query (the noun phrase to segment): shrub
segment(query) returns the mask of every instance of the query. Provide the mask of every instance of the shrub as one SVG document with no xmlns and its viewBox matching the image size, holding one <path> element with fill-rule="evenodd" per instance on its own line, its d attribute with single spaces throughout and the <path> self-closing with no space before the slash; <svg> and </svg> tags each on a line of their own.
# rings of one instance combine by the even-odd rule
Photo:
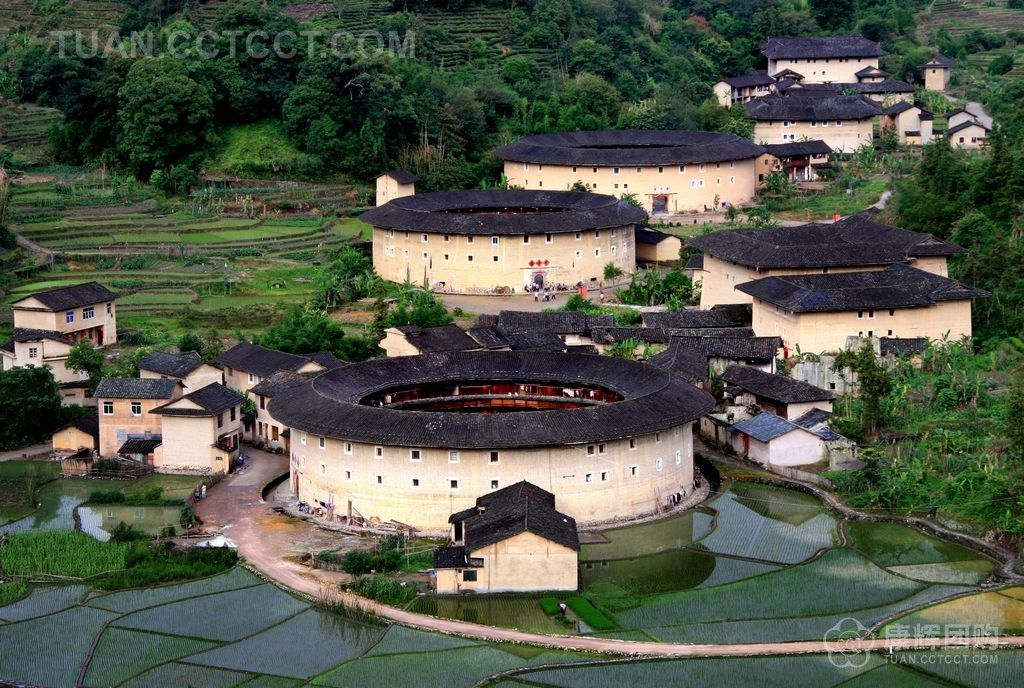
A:
<svg viewBox="0 0 1024 688">
<path fill-rule="evenodd" d="M 100 505 L 121 504 L 125 502 L 126 498 L 125 494 L 121 491 L 116 489 L 110 490 L 95 490 L 91 492 L 89 497 L 88 502 L 92 504 Z"/>
<path fill-rule="evenodd" d="M 6 583 L 0 583 L 0 607 L 11 603 L 27 596 L 30 590 L 29 585 L 23 581 L 14 581 Z"/>
<path fill-rule="evenodd" d="M 382 603 L 390 605 L 397 605 L 411 601 L 418 594 L 415 585 L 382 576 L 371 576 L 373 577 L 362 578 L 357 584 L 355 588 L 359 594 Z"/>
<path fill-rule="evenodd" d="M 144 587 L 167 582 L 208 577 L 232 568 L 237 563 L 238 557 L 235 550 L 228 548 L 196 548 L 180 550 L 168 543 L 152 546 L 135 543 L 131 546 L 126 569 L 104 577 L 96 582 L 95 586 L 104 590 L 115 590 Z"/>
<path fill-rule="evenodd" d="M 110 542 L 134 542 L 138 541 L 149 540 L 150 536 L 144 532 L 122 521 L 111 531 Z"/>
<path fill-rule="evenodd" d="M 354 550 L 345 554 L 342 558 L 341 562 L 342 570 L 353 575 L 361 575 L 369 572 L 373 567 L 373 556 L 368 552 L 360 550 Z"/>
<path fill-rule="evenodd" d="M 150 256 L 141 255 L 137 256 L 133 256 L 124 260 L 121 264 L 121 270 L 144 270 L 152 267 L 156 260 Z"/>
<path fill-rule="evenodd" d="M 398 570 L 401 566 L 402 560 L 402 552 L 392 549 L 379 554 L 373 557 L 373 569 L 379 572 L 389 572 Z"/>
</svg>

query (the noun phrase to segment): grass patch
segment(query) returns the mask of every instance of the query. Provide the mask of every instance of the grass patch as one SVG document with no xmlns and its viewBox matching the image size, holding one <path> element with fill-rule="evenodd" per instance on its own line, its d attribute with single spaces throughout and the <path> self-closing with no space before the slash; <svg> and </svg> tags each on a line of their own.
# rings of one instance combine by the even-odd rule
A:
<svg viewBox="0 0 1024 688">
<path fill-rule="evenodd" d="M 400 581 L 380 575 L 361 578 L 354 588 L 359 594 L 382 603 L 390 605 L 400 605 L 415 599 L 418 590 L 414 584 Z"/>
<path fill-rule="evenodd" d="M 12 534 L 0 548 L 0 573 L 9 576 L 47 576 L 59 578 L 90 578 L 124 569 L 130 549 L 129 545 L 118 543 L 104 543 L 80 532 L 58 530 L 45 531 L 28 531 Z"/>
<path fill-rule="evenodd" d="M 0 583 L 0 606 L 6 605 L 23 598 L 29 594 L 30 588 L 28 584 L 21 580 L 4 583 Z"/>
<path fill-rule="evenodd" d="M 581 596 L 572 596 L 567 599 L 567 606 L 574 611 L 585 624 L 595 630 L 599 631 L 616 629 L 618 626 L 612 619 L 599 609 L 594 606 L 589 600 Z"/>
<path fill-rule="evenodd" d="M 554 616 L 560 613 L 559 601 L 555 598 L 547 597 L 545 598 L 541 598 L 538 602 L 546 615 L 550 616 Z"/>
<path fill-rule="evenodd" d="M 317 173 L 319 165 L 315 158 L 302 152 L 289 143 L 289 138 L 285 133 L 280 122 L 269 120 L 264 122 L 228 127 L 223 134 L 224 146 L 210 164 L 211 169 L 247 178 L 311 177 Z"/>
</svg>

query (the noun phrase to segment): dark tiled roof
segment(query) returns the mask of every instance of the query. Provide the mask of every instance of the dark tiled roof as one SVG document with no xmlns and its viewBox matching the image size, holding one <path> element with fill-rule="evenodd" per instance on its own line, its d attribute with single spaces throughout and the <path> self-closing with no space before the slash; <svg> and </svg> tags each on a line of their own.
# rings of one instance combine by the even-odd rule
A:
<svg viewBox="0 0 1024 688">
<path fill-rule="evenodd" d="M 400 326 L 396 328 L 405 335 L 407 342 L 421 354 L 451 351 L 466 351 L 480 348 L 479 344 L 454 323 L 441 326 L 425 328 L 414 325 Z"/>
<path fill-rule="evenodd" d="M 345 365 L 347 363 L 337 358 L 331 351 L 323 351 L 306 355 L 309 359 L 321 365 L 326 369 L 331 369 Z"/>
<path fill-rule="evenodd" d="M 28 328 L 16 328 L 13 330 L 11 342 L 21 343 L 45 340 L 44 339 L 66 344 L 72 345 L 74 340 L 60 332 L 51 330 Z"/>
<path fill-rule="evenodd" d="M 707 379 L 709 370 L 707 357 L 698 351 L 680 346 L 671 342 L 667 349 L 649 359 L 648 363 L 659 367 L 669 372 L 679 378 L 691 384 L 697 384 Z"/>
<path fill-rule="evenodd" d="M 768 75 L 766 70 L 761 70 L 750 74 L 726 78 L 722 80 L 734 88 L 743 88 L 769 85 L 775 82 L 774 78 Z"/>
<path fill-rule="evenodd" d="M 635 239 L 636 243 L 649 244 L 657 244 L 673 237 L 672 235 L 662 232 L 644 228 L 637 228 L 635 231 Z"/>
<path fill-rule="evenodd" d="M 554 165 L 605 166 L 666 165 L 731 161 L 753 158 L 763 152 L 762 148 L 748 140 L 732 134 L 691 131 L 614 130 L 610 131 L 582 131 L 532 135 L 498 148 L 494 152 L 500 159 Z"/>
<path fill-rule="evenodd" d="M 786 68 L 776 73 L 773 77 L 776 81 L 793 80 L 798 81 L 804 79 L 804 75 L 790 68 Z"/>
<path fill-rule="evenodd" d="M 610 357 L 561 353 L 501 351 L 457 352 L 378 359 L 323 373 L 291 395 L 270 401 L 270 413 L 286 425 L 318 435 L 395 446 L 498 449 L 505 448 L 555 446 L 623 438 L 668 429 L 697 419 L 712 408 L 715 400 L 654 366 Z M 362 399 L 393 387 L 419 384 L 482 381 L 525 381 L 564 384 L 592 384 L 622 394 L 623 401 L 575 409 L 491 414 L 400 410 L 360 404 Z"/>
<path fill-rule="evenodd" d="M 509 342 L 502 332 L 494 325 L 472 327 L 466 332 L 481 348 L 490 349 L 497 349 L 509 347 Z"/>
<path fill-rule="evenodd" d="M 296 389 L 309 382 L 310 378 L 303 374 L 296 373 L 291 371 L 282 371 L 264 379 L 249 390 L 254 394 L 269 397 L 287 394 Z"/>
<path fill-rule="evenodd" d="M 904 101 L 900 101 L 882 110 L 885 115 L 894 116 L 911 109 L 918 107 L 911 103 Z"/>
<path fill-rule="evenodd" d="M 12 338 L 0 346 L 0 350 L 13 354 L 15 353 L 15 342 Z"/>
<path fill-rule="evenodd" d="M 398 168 L 387 172 L 379 176 L 386 176 L 390 177 L 400 184 L 411 184 L 418 181 L 418 176 L 403 168 Z"/>
<path fill-rule="evenodd" d="M 160 351 L 154 351 L 141 359 L 137 365 L 141 369 L 172 377 L 181 378 L 185 377 L 204 363 L 199 353 L 192 351 L 176 354 Z"/>
<path fill-rule="evenodd" d="M 530 500 L 525 499 L 515 503 L 489 508 L 465 522 L 465 548 L 471 553 L 495 543 L 500 542 L 525 532 L 529 532 L 574 550 L 579 551 L 579 540 L 575 519 L 552 508 Z"/>
<path fill-rule="evenodd" d="M 434 568 L 438 569 L 469 568 L 466 548 L 461 546 L 455 547 L 439 547 L 434 550 Z"/>
<path fill-rule="evenodd" d="M 848 36 L 794 37 L 771 37 L 761 45 L 762 53 L 768 59 L 796 59 L 814 58 L 818 59 L 862 57 L 879 57 L 887 54 L 878 43 L 858 35 Z"/>
<path fill-rule="evenodd" d="M 937 302 L 988 297 L 989 293 L 983 290 L 969 287 L 957 281 L 897 263 L 879 271 L 871 271 L 778 277 L 769 277 L 738 285 L 736 289 L 759 299 L 796 313 L 916 307 L 929 306 Z"/>
<path fill-rule="evenodd" d="M 223 365 L 248 373 L 252 373 L 261 377 L 268 377 L 279 371 L 295 371 L 308 363 L 312 359 L 308 357 L 284 352 L 263 347 L 252 343 L 242 342 L 223 353 L 217 360 Z"/>
<path fill-rule="evenodd" d="M 750 118 L 760 121 L 786 120 L 795 121 L 854 120 L 871 118 L 881 113 L 881 108 L 861 95 L 838 95 L 829 92 L 821 93 L 794 93 L 787 95 L 770 95 L 744 103 Z M 862 84 L 867 87 L 872 84 Z"/>
<path fill-rule="evenodd" d="M 581 344 L 577 345 L 570 345 L 566 346 L 566 352 L 569 353 L 595 355 L 599 355 L 600 353 L 595 345 L 589 344 Z"/>
<path fill-rule="evenodd" d="M 759 397 L 785 404 L 832 400 L 835 396 L 830 392 L 806 383 L 783 376 L 764 372 L 755 368 L 741 365 L 732 365 L 723 373 L 722 380 L 730 384 L 735 385 Z"/>
<path fill-rule="evenodd" d="M 880 76 L 887 77 L 889 76 L 889 72 L 874 66 L 867 66 L 855 72 L 855 76 L 861 77 L 870 76 Z"/>
<path fill-rule="evenodd" d="M 595 343 L 608 345 L 630 340 L 635 340 L 650 344 L 668 344 L 669 336 L 663 328 L 642 328 L 612 327 L 610 328 L 595 328 L 592 333 L 592 337 Z"/>
<path fill-rule="evenodd" d="M 555 505 L 555 494 L 525 480 L 522 480 L 514 484 L 479 497 L 476 501 L 477 509 L 488 508 L 494 508 L 513 505 L 525 500 L 531 501 L 553 509 Z"/>
<path fill-rule="evenodd" d="M 781 345 L 781 339 L 777 337 L 754 337 L 746 338 L 732 337 L 728 338 L 708 337 L 674 337 L 672 341 L 679 346 L 695 350 L 710 358 L 720 358 L 736 360 L 746 360 L 769 361 L 775 358 Z"/>
<path fill-rule="evenodd" d="M 712 255 L 736 264 L 762 269 L 785 268 L 814 268 L 839 266 L 882 265 L 904 262 L 918 256 L 950 256 L 963 252 L 962 248 L 932 236 L 874 222 L 868 214 L 859 213 L 832 224 L 807 224 L 800 226 L 754 230 L 718 231 L 688 239 L 688 244 Z"/>
<path fill-rule="evenodd" d="M 58 431 L 68 428 L 73 427 L 92 436 L 94 438 L 98 440 L 99 432 L 98 407 L 92 406 L 86 408 L 85 412 L 73 421 L 59 428 Z"/>
<path fill-rule="evenodd" d="M 49 309 L 55 311 L 67 310 L 82 306 L 112 301 L 116 298 L 115 294 L 96 281 L 46 291 L 33 294 L 26 298 L 34 298 L 42 303 Z M 22 298 L 15 305 L 26 299 Z"/>
<path fill-rule="evenodd" d="M 176 380 L 168 379 L 114 378 L 104 378 L 98 385 L 94 394 L 95 398 L 126 399 L 171 399 L 180 383 Z"/>
<path fill-rule="evenodd" d="M 707 328 L 667 328 L 670 337 L 706 337 L 729 338 L 748 338 L 756 336 L 754 330 L 750 327 L 709 327 Z"/>
<path fill-rule="evenodd" d="M 954 59 L 942 54 L 938 54 L 927 62 L 919 66 L 922 68 L 939 67 L 950 68 L 954 66 L 956 62 Z"/>
<path fill-rule="evenodd" d="M 830 412 L 820 409 L 815 408 L 808 411 L 792 421 L 795 424 L 827 441 L 833 441 L 842 439 L 841 435 L 833 431 L 826 423 L 832 414 Z"/>
<path fill-rule="evenodd" d="M 610 315 L 589 315 L 581 311 L 561 311 L 539 312 L 515 311 L 500 311 L 498 325 L 504 332 L 535 331 L 546 331 L 558 334 L 585 334 L 595 327 L 614 327 L 614 318 Z"/>
<path fill-rule="evenodd" d="M 162 439 L 158 437 L 143 439 L 129 439 L 122 444 L 118 451 L 119 454 L 127 455 L 142 454 L 147 454 L 151 453 L 162 444 Z"/>
<path fill-rule="evenodd" d="M 815 155 L 827 155 L 833 153 L 831 148 L 824 140 L 812 140 L 810 141 L 803 141 L 780 144 L 770 144 L 766 145 L 767 152 L 776 157 L 785 157 Z"/>
<path fill-rule="evenodd" d="M 896 356 L 922 354 L 926 349 L 929 341 L 926 337 L 908 338 L 892 338 L 884 337 L 880 339 L 880 354 L 883 356 Z"/>
<path fill-rule="evenodd" d="M 244 398 L 241 394 L 219 383 L 212 383 L 186 395 L 182 399 L 152 410 L 155 414 L 175 416 L 215 416 L 242 403 Z M 201 409 L 181 408 L 175 407 L 181 400 L 187 400 L 199 406 Z"/>
<path fill-rule="evenodd" d="M 787 420 L 773 414 L 766 412 L 732 425 L 729 430 L 733 432 L 740 432 L 762 442 L 768 442 L 788 433 L 802 428 Z"/>
<path fill-rule="evenodd" d="M 982 129 L 986 132 L 990 132 L 990 128 L 975 119 L 972 119 L 955 126 L 946 130 L 946 136 L 949 137 L 949 136 L 960 132 L 973 126 L 976 126 Z"/>
<path fill-rule="evenodd" d="M 478 235 L 517 235 L 537 233 L 562 233 L 632 225 L 647 218 L 646 211 L 613 196 L 585 192 L 493 189 L 429 193 L 398 198 L 365 213 L 359 218 L 375 227 L 404 231 Z"/>
<path fill-rule="evenodd" d="M 567 350 L 567 346 L 554 332 L 541 330 L 522 330 L 518 331 L 502 331 L 510 349 L 514 351 L 528 351 L 563 352 Z"/>
<path fill-rule="evenodd" d="M 684 267 L 685 269 L 694 270 L 703 270 L 704 256 L 700 253 L 690 255 Z"/>
<path fill-rule="evenodd" d="M 670 311 L 646 312 L 642 313 L 642 321 L 644 326 L 650 328 L 679 329 L 744 327 L 750 325 L 752 321 L 750 306 L 740 305 L 714 308 L 709 310 L 692 309 L 675 312 Z"/>
<path fill-rule="evenodd" d="M 848 91 L 856 91 L 862 94 L 914 93 L 916 89 L 912 85 L 900 80 L 886 78 L 882 81 L 876 82 L 862 82 L 840 83 L 832 84 L 836 93 L 841 93 Z"/>
</svg>

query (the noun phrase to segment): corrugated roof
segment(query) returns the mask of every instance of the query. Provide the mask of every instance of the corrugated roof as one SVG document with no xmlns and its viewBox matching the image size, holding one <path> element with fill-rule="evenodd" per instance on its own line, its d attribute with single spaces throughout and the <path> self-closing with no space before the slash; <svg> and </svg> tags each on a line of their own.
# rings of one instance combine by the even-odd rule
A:
<svg viewBox="0 0 1024 688">
<path fill-rule="evenodd" d="M 589 166 L 612 166 L 663 165 L 721 162 L 753 158 L 763 153 L 763 148 L 744 138 L 731 134 L 695 131 L 613 130 L 595 131 L 563 132 L 528 136 L 494 150 L 494 154 L 501 159 L 542 164 Z"/>
<path fill-rule="evenodd" d="M 162 439 L 158 437 L 142 439 L 129 439 L 122 444 L 118 451 L 119 454 L 126 455 L 142 454 L 146 455 L 151 453 L 162 444 Z"/>
</svg>

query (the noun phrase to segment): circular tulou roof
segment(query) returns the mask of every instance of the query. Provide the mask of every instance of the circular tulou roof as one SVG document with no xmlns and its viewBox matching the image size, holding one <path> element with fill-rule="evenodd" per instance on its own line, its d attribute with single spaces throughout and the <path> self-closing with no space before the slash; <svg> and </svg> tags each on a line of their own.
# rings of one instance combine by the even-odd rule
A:
<svg viewBox="0 0 1024 688">
<path fill-rule="evenodd" d="M 501 351 L 455 352 L 379 359 L 335 369 L 319 375 L 292 394 L 270 400 L 270 413 L 283 424 L 309 433 L 353 441 L 394 446 L 481 449 L 554 446 L 620 439 L 660 431 L 688 423 L 708 413 L 714 407 L 713 397 L 655 366 L 611 357 L 582 354 Z M 620 393 L 622 401 L 573 409 L 546 410 L 488 414 L 384 408 L 360 404 L 360 400 L 389 389 L 435 383 L 472 381 L 521 382 L 594 385 Z"/>
<path fill-rule="evenodd" d="M 494 150 L 496 156 L 505 160 L 558 165 L 625 166 L 721 162 L 753 158 L 763 153 L 765 148 L 734 134 L 697 131 L 672 131 L 616 130 L 551 133 L 528 136 Z"/>
<path fill-rule="evenodd" d="M 637 223 L 647 217 L 643 210 L 612 196 L 585 192 L 510 190 L 473 190 L 420 194 L 399 198 L 364 213 L 360 218 L 375 227 L 408 231 L 440 232 L 451 234 L 504 234 L 561 233 L 620 226 Z"/>
</svg>

